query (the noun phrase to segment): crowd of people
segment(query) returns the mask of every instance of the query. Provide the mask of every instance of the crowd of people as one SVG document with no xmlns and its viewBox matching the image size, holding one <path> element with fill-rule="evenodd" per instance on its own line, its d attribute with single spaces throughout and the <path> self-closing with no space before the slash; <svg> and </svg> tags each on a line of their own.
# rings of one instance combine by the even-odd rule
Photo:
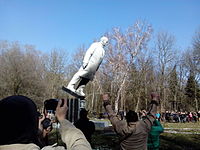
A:
<svg viewBox="0 0 200 150">
<path fill-rule="evenodd" d="M 52 129 L 51 126 L 44 127 L 45 113 L 42 117 L 38 114 L 36 104 L 30 98 L 23 96 L 17 95 L 19 96 L 10 96 L 0 100 L 0 116 L 1 120 L 0 129 L 0 150 L 12 150 L 16 149 L 21 150 L 40 150 L 38 149 L 47 150 L 63 150 L 67 148 L 67 150 L 91 150 L 91 136 L 95 130 L 94 124 L 87 117 L 88 112 L 84 109 L 80 111 L 80 119 L 73 124 L 66 119 L 67 109 L 68 109 L 66 100 L 60 100 L 57 105 L 55 113 L 55 116 L 60 125 L 59 131 L 60 131 L 62 141 L 66 144 L 67 147 L 51 145 L 53 146 L 48 146 L 44 139 Z M 118 114 L 113 111 L 110 103 L 108 94 L 104 94 L 102 100 L 103 98 L 103 105 L 106 111 L 115 131 L 120 138 L 120 149 L 123 150 L 146 150 L 148 145 L 148 150 L 153 149 L 155 150 L 159 148 L 159 136 L 163 129 L 156 118 L 157 107 L 158 103 L 157 100 L 158 96 L 156 94 L 152 94 L 152 98 L 149 106 L 150 108 L 146 116 L 141 120 L 138 115 L 135 111 L 129 110 L 126 116 L 126 120 L 120 118 Z M 51 118 L 46 117 L 47 120 Z"/>
<path fill-rule="evenodd" d="M 200 119 L 200 111 L 196 112 L 180 112 L 170 111 L 166 111 L 166 112 L 161 114 L 161 118 L 159 118 L 163 121 L 170 122 L 174 122 L 178 123 L 178 122 L 182 123 L 189 122 L 198 122 Z"/>
<path fill-rule="evenodd" d="M 163 122 L 176 123 L 182 123 L 191 122 L 195 123 L 199 121 L 200 121 L 200 111 L 196 112 L 186 112 L 188 111 L 183 112 L 173 111 L 168 111 L 168 110 L 163 113 L 156 113 L 156 117 L 159 121 Z M 146 110 L 141 110 L 139 113 L 140 118 L 141 118 L 147 114 Z"/>
</svg>

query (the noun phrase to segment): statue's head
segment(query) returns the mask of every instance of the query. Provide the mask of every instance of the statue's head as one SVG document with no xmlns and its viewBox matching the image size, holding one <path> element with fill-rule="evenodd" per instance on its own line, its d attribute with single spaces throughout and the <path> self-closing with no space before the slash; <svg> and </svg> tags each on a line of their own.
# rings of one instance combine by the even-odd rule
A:
<svg viewBox="0 0 200 150">
<path fill-rule="evenodd" d="M 108 38 L 104 36 L 102 37 L 101 37 L 100 41 L 103 46 L 107 45 L 108 43 Z"/>
</svg>

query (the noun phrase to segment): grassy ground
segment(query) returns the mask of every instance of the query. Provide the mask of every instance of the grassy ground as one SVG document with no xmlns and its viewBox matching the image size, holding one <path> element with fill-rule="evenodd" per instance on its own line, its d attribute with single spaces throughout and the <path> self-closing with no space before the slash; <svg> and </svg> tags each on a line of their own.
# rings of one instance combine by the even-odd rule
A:
<svg viewBox="0 0 200 150">
<path fill-rule="evenodd" d="M 163 123 L 161 124 L 165 127 L 163 128 L 178 128 L 182 129 L 183 128 L 187 128 L 200 129 L 200 122 L 194 123 L 191 122 L 187 123 Z"/>
<path fill-rule="evenodd" d="M 196 135 L 195 133 L 200 133 L 200 122 L 195 123 L 191 123 L 192 122 L 188 123 L 163 123 L 161 124 L 165 127 L 163 128 L 171 128 L 175 130 L 175 131 L 179 131 L 183 130 L 187 132 L 190 132 L 190 134 L 179 134 L 165 133 L 161 134 L 160 139 L 161 139 L 160 144 L 161 142 L 160 149 L 163 150 L 200 150 L 200 135 Z M 188 130 L 185 130 L 186 129 Z M 192 134 L 193 133 L 195 134 Z"/>
<path fill-rule="evenodd" d="M 163 133 L 160 137 L 160 150 L 200 150 L 200 135 L 188 135 L 176 134 Z M 97 133 L 93 136 L 93 145 L 95 148 L 96 149 L 108 149 L 117 150 L 119 147 L 118 138 L 114 135 L 105 135 Z"/>
<path fill-rule="evenodd" d="M 179 134 L 175 134 L 163 133 L 162 135 L 161 133 L 160 140 L 160 150 L 200 150 L 200 135 L 195 135 Z"/>
<path fill-rule="evenodd" d="M 200 135 L 190 134 L 180 134 L 166 133 L 162 133 L 160 136 L 160 150 L 200 150 Z M 119 147 L 118 137 L 113 133 L 110 132 L 106 133 L 102 131 L 96 131 L 92 139 L 92 147 L 97 150 L 117 150 Z M 200 129 L 200 123 L 165 123 L 162 125 L 166 128 L 176 128 L 180 129 L 185 128 L 193 128 L 190 130 L 187 131 L 189 132 L 194 132 L 196 129 Z M 52 144 L 56 142 L 56 136 L 54 131 L 49 138 L 50 142 L 50 144 Z M 59 139 L 59 145 L 63 145 L 63 144 Z M 200 132 L 199 130 L 197 131 Z"/>
</svg>

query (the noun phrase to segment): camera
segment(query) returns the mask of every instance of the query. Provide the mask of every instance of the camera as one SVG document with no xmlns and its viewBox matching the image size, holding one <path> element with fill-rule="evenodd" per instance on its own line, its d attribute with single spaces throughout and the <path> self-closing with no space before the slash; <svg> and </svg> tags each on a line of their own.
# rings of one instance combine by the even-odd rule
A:
<svg viewBox="0 0 200 150">
<path fill-rule="evenodd" d="M 49 100 L 45 100 L 44 103 L 44 110 L 46 114 L 45 119 L 41 122 L 44 129 L 48 129 L 46 128 L 50 127 L 52 128 L 52 124 L 56 121 L 55 116 L 55 111 L 59 100 L 57 99 L 47 99 Z"/>
<path fill-rule="evenodd" d="M 41 123 L 43 127 L 43 129 L 47 129 L 49 127 L 53 128 L 52 127 L 52 123 L 51 119 L 47 118 L 45 118 Z"/>
</svg>

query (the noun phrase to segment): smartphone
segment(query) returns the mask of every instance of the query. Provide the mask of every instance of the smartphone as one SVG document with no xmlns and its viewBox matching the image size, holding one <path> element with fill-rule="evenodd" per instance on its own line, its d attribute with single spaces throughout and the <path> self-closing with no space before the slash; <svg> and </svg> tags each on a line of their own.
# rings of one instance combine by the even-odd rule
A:
<svg viewBox="0 0 200 150">
<path fill-rule="evenodd" d="M 54 114 L 59 100 L 57 99 L 47 99 L 49 100 L 45 100 L 44 103 L 44 107 L 46 111 L 52 111 Z"/>
</svg>

